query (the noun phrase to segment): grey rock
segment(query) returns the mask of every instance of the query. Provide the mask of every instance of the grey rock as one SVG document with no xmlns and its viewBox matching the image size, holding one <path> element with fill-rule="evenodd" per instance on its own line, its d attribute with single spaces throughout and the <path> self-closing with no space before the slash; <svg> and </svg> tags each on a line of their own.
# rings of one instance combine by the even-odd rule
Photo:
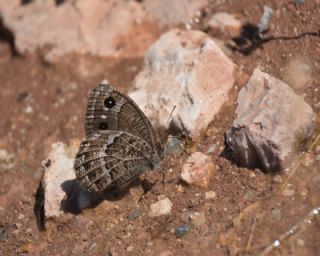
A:
<svg viewBox="0 0 320 256">
<path fill-rule="evenodd" d="M 177 238 L 181 238 L 189 232 L 190 230 L 189 226 L 187 224 L 184 224 L 180 225 L 180 226 L 176 228 L 175 233 L 175 234 Z"/>
<path fill-rule="evenodd" d="M 295 94 L 293 90 L 288 85 L 272 76 L 255 69 L 254 73 L 248 82 L 240 91 L 237 101 L 236 117 L 231 128 L 226 134 L 226 142 L 233 152 L 233 157 L 238 164 L 251 168 L 260 168 L 266 171 L 273 171 L 284 170 L 289 164 L 299 150 L 298 146 L 309 138 L 313 133 L 315 126 L 315 116 L 310 106 L 305 102 L 303 98 Z"/>
<path fill-rule="evenodd" d="M 184 152 L 184 145 L 183 141 L 182 141 L 175 137 L 169 137 L 166 144 L 166 150 L 165 148 L 166 154 L 177 155 L 182 154 L 180 153 Z"/>
<path fill-rule="evenodd" d="M 270 21 L 273 14 L 273 9 L 267 6 L 264 6 L 263 9 L 263 14 L 258 25 L 259 32 L 262 33 L 266 32 L 268 30 Z"/>
</svg>

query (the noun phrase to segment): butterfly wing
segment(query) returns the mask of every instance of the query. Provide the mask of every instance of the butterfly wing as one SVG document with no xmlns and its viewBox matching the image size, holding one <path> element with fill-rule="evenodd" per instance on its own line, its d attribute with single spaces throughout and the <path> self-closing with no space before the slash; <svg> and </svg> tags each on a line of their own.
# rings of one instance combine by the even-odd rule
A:
<svg viewBox="0 0 320 256">
<path fill-rule="evenodd" d="M 103 134 L 110 130 L 115 131 L 122 131 L 130 133 L 145 140 L 151 147 L 155 153 L 159 154 L 162 150 L 159 141 L 153 128 L 150 122 L 145 115 L 133 100 L 120 92 L 109 84 L 100 84 L 91 91 L 88 104 L 85 123 L 86 135 L 89 137 L 94 134 Z"/>
<path fill-rule="evenodd" d="M 102 192 L 107 188 L 113 186 L 118 188 L 129 183 L 135 177 L 139 176 L 147 168 L 152 169 L 153 167 L 152 157 L 153 151 L 149 144 L 142 139 L 132 134 L 126 132 L 108 131 L 103 134 L 99 134 L 91 136 L 87 140 L 82 142 L 74 164 L 76 176 L 82 188 L 91 192 Z"/>
</svg>

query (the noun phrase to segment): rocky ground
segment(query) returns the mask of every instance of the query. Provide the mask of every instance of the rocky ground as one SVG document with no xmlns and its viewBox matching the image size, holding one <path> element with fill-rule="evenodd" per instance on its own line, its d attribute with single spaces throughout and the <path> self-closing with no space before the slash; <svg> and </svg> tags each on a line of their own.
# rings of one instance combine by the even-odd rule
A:
<svg viewBox="0 0 320 256">
<path fill-rule="evenodd" d="M 319 1 L 176 1 L 169 8 L 166 0 L 124 1 L 45 1 L 0 1 L 0 71 L 1 83 L 0 106 L 0 255 L 252 255 L 318 255 L 320 250 L 319 224 L 320 190 L 320 138 L 320 44 Z M 149 72 L 144 57 L 149 56 L 150 64 L 168 54 L 169 50 L 157 55 L 147 49 L 171 29 L 200 30 L 206 35 L 204 40 L 202 35 L 190 44 L 181 44 L 184 49 L 191 49 L 200 42 L 201 49 L 212 57 L 202 60 L 196 52 L 179 50 L 184 54 L 174 56 L 200 60 L 197 70 L 176 68 L 181 74 L 196 72 L 195 84 L 218 88 L 218 84 L 224 84 L 226 89 L 216 100 L 225 100 L 218 106 L 203 105 L 204 117 L 190 126 L 184 112 L 177 109 L 182 124 L 186 123 L 182 141 L 186 142 L 185 151 L 168 154 L 146 179 L 153 185 L 145 195 L 140 180 L 120 193 L 113 193 L 84 209 L 63 208 L 59 217 L 45 219 L 45 232 L 39 229 L 43 215 L 37 192 L 44 172 L 50 165 L 47 160 L 54 144 L 61 141 L 67 147 L 84 139 L 84 120 L 88 92 L 104 78 L 124 92 L 132 91 L 133 87 L 141 89 L 140 85 L 156 82 L 166 89 L 166 77 L 161 78 L 157 72 L 152 78 L 142 79 Z M 297 151 L 289 164 L 279 172 L 264 172 L 258 168 L 240 167 L 220 153 L 224 152 L 225 134 L 234 124 L 239 91 L 245 86 L 256 68 L 283 81 L 312 108 L 314 114 L 312 134 L 296 147 Z M 212 45 L 212 39 L 236 66 L 230 78 L 226 69 L 220 70 L 223 78 L 215 80 L 214 72 L 219 73 L 219 65 L 215 65 L 215 54 L 222 56 Z M 289 119 L 283 137 L 290 136 L 296 128 Z M 201 180 L 195 182 L 187 175 L 198 168 Z M 297 121 L 301 116 L 301 105 L 292 104 L 289 110 L 297 113 Z M 173 106 L 169 103 L 159 115 L 164 118 Z M 168 83 L 175 84 L 172 74 L 166 70 Z M 268 19 L 268 10 L 264 6 L 272 7 L 272 18 Z M 141 103 L 146 113 L 152 114 L 149 108 Z M 192 169 L 187 163 L 197 159 Z"/>
</svg>

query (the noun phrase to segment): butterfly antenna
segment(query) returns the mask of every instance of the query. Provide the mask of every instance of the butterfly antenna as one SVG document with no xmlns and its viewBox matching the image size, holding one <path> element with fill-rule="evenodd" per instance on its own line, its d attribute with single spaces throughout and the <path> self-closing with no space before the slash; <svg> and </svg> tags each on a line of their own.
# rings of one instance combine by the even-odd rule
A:
<svg viewBox="0 0 320 256">
<path fill-rule="evenodd" d="M 162 134 L 161 139 L 163 141 L 166 134 L 167 129 L 168 131 L 168 126 L 173 114 L 174 110 L 176 109 L 176 105 L 175 105 L 170 113 L 170 114 L 167 120 L 165 127 L 165 129 Z"/>
</svg>

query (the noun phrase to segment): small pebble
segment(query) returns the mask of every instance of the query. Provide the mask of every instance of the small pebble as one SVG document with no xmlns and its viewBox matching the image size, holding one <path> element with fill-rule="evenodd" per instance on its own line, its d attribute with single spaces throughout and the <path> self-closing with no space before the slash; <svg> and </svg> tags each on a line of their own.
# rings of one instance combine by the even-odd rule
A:
<svg viewBox="0 0 320 256">
<path fill-rule="evenodd" d="M 310 153 L 306 153 L 305 156 L 303 164 L 305 167 L 311 166 L 315 161 L 315 157 L 314 154 Z"/>
<path fill-rule="evenodd" d="M 273 220 L 278 221 L 281 219 L 281 210 L 278 208 L 274 208 L 273 210 L 272 208 L 271 215 L 273 219 Z"/>
<path fill-rule="evenodd" d="M 177 186 L 177 190 L 181 193 L 184 193 L 185 192 L 185 188 L 180 184 Z"/>
<path fill-rule="evenodd" d="M 175 233 L 175 234 L 177 238 L 181 238 L 189 232 L 189 230 L 190 230 L 188 225 L 184 224 L 176 228 Z"/>
<path fill-rule="evenodd" d="M 283 190 L 282 195 L 287 197 L 291 197 L 295 194 L 295 190 L 292 188 L 287 188 Z"/>
<path fill-rule="evenodd" d="M 212 199 L 216 197 L 216 192 L 212 191 L 209 191 L 205 192 L 205 197 L 207 200 Z"/>
<path fill-rule="evenodd" d="M 24 214 L 20 213 L 18 216 L 18 220 L 20 220 L 24 219 Z"/>
<path fill-rule="evenodd" d="M 297 239 L 296 243 L 297 243 L 298 246 L 303 247 L 305 246 L 305 241 L 301 239 Z"/>
<path fill-rule="evenodd" d="M 125 249 L 129 252 L 132 252 L 134 250 L 134 246 L 130 245 Z"/>
<path fill-rule="evenodd" d="M 273 178 L 273 182 L 278 183 L 282 183 L 283 181 L 282 177 L 279 175 L 275 175 Z"/>
<path fill-rule="evenodd" d="M 165 198 L 157 202 L 150 205 L 150 216 L 157 217 L 155 216 L 167 215 L 171 213 L 173 204 L 172 203 L 168 198 Z"/>
<path fill-rule="evenodd" d="M 136 208 L 134 209 L 129 213 L 128 218 L 129 221 L 132 221 L 140 217 L 140 215 L 141 217 L 143 213 L 140 209 Z"/>
<path fill-rule="evenodd" d="M 211 145 L 210 145 L 207 151 L 207 153 L 212 153 L 216 151 L 217 151 L 218 145 L 217 144 L 213 144 Z"/>
</svg>

